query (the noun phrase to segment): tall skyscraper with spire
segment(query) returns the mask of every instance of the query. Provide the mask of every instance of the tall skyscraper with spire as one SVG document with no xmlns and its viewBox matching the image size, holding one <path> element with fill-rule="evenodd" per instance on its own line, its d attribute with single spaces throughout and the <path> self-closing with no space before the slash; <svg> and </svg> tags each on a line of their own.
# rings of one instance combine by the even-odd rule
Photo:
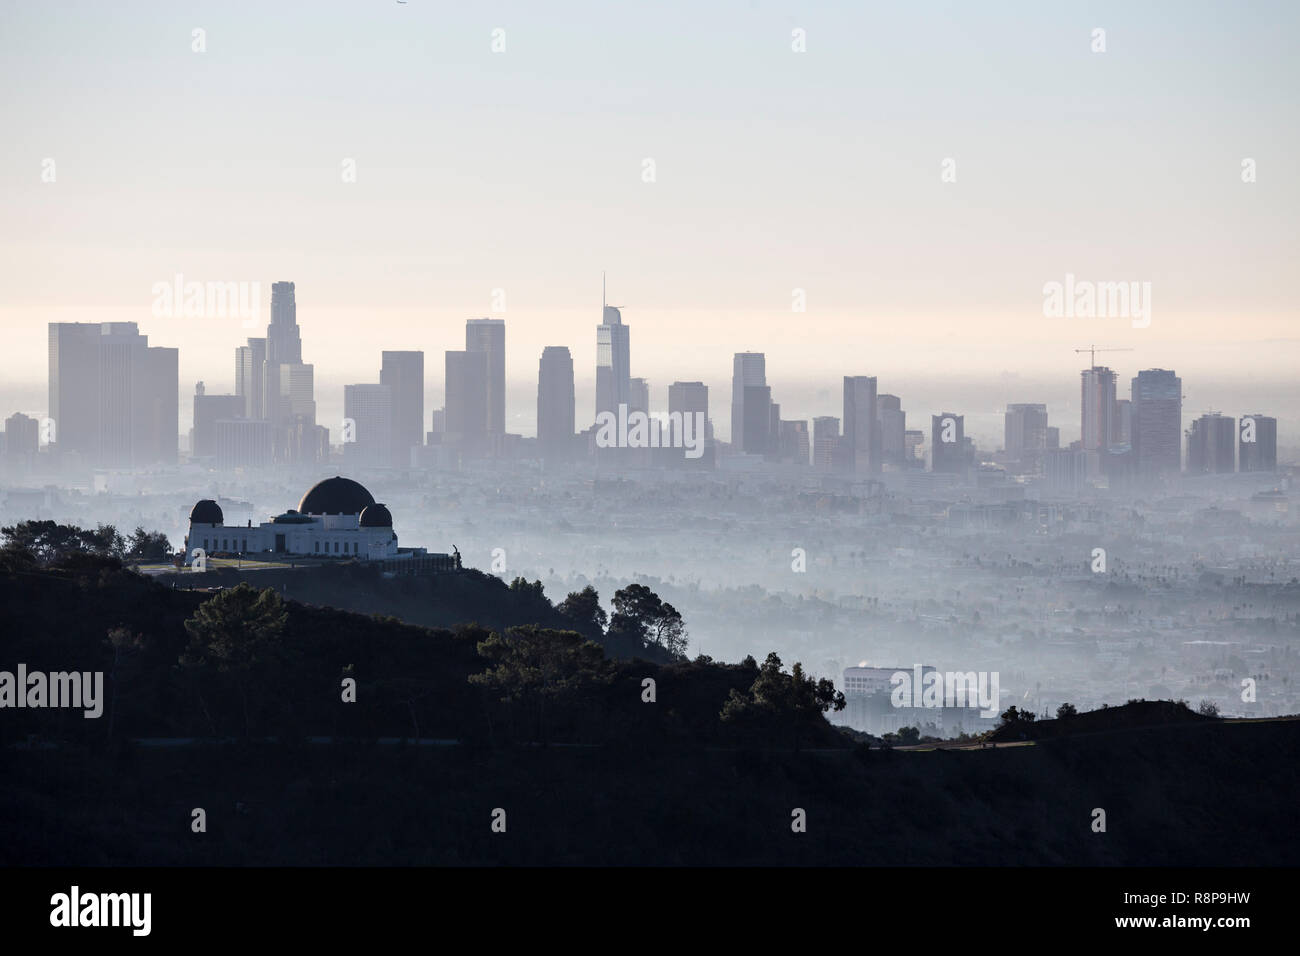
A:
<svg viewBox="0 0 1300 956">
<path fill-rule="evenodd" d="M 602 273 L 602 322 L 597 328 L 596 403 L 595 412 L 597 416 L 605 410 L 617 415 L 619 405 L 628 403 L 630 395 L 630 354 L 629 327 L 623 324 L 620 309 L 606 304 L 604 273 Z"/>
<path fill-rule="evenodd" d="M 245 418 L 269 421 L 273 438 L 272 460 L 281 464 L 310 463 L 328 456 L 328 431 L 317 424 L 314 394 L 314 365 L 302 363 L 302 340 L 296 317 L 295 282 L 277 282 L 272 285 L 271 318 L 265 338 L 248 339 L 248 345 L 236 349 L 236 394 L 243 397 Z"/>
</svg>

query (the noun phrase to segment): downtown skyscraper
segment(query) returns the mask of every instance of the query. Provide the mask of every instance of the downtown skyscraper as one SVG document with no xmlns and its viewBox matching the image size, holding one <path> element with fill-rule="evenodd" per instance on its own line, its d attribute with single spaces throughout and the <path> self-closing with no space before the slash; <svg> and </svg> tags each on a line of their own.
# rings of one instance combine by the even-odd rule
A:
<svg viewBox="0 0 1300 956">
<path fill-rule="evenodd" d="M 157 464 L 173 464 L 177 461 L 179 429 L 179 354 L 176 348 L 151 347 L 134 322 L 49 323 L 48 415 L 52 421 L 52 441 L 61 459 L 88 467 L 141 468 Z"/>
<path fill-rule="evenodd" d="M 843 380 L 843 420 L 845 452 L 852 464 L 852 471 L 859 473 L 876 473 L 880 471 L 880 453 L 881 447 L 878 426 L 877 397 L 877 378 L 866 376 L 845 376 Z"/>
<path fill-rule="evenodd" d="M 753 419 L 755 423 L 767 420 L 768 412 L 766 405 L 761 411 L 757 409 L 747 416 L 745 404 L 747 388 L 761 389 L 766 386 L 765 369 L 765 354 L 760 352 L 734 353 L 733 364 L 730 435 L 733 450 L 751 453 L 761 453 L 766 449 L 765 438 L 757 447 L 747 447 L 746 438 L 747 419 Z M 770 402 L 770 392 L 754 391 L 755 400 Z M 750 432 L 756 435 L 763 430 L 750 425 Z"/>
<path fill-rule="evenodd" d="M 1181 415 L 1182 392 L 1181 380 L 1173 371 L 1162 369 L 1141 370 L 1131 381 L 1131 443 L 1134 455 L 1137 476 L 1147 478 L 1179 473 L 1181 466 L 1181 450 L 1182 438 Z"/>
<path fill-rule="evenodd" d="M 1089 476 L 1095 476 L 1101 473 L 1104 458 L 1115 437 L 1116 391 L 1116 375 L 1110 368 L 1094 366 L 1081 372 L 1081 446 L 1087 454 Z"/>
<path fill-rule="evenodd" d="M 630 330 L 622 321 L 620 308 L 605 304 L 604 280 L 602 276 L 602 322 L 597 327 L 596 393 L 595 414 L 607 411 L 617 416 L 619 405 L 630 403 Z"/>
<path fill-rule="evenodd" d="M 503 319 L 479 318 L 466 321 L 465 350 L 471 353 L 480 352 L 485 354 L 485 378 L 486 432 L 492 436 L 502 436 L 506 433 L 505 416 L 505 324 Z"/>
<path fill-rule="evenodd" d="M 569 349 L 563 346 L 546 346 L 543 351 L 539 364 L 537 403 L 537 439 L 541 458 L 548 460 L 562 460 L 572 455 L 575 448 L 575 427 L 576 417 L 573 361 Z"/>
<path fill-rule="evenodd" d="M 380 384 L 389 388 L 391 401 L 391 434 L 390 443 L 391 463 L 396 467 L 409 467 L 411 463 L 411 448 L 424 445 L 424 353 L 420 351 L 385 351 L 381 355 Z"/>
</svg>

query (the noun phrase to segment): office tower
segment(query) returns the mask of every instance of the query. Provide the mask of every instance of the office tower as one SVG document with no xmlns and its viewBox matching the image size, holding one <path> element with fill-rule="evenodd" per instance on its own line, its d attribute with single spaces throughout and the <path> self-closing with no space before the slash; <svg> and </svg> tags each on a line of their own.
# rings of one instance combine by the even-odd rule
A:
<svg viewBox="0 0 1300 956">
<path fill-rule="evenodd" d="M 963 472 L 967 451 L 964 429 L 964 417 L 950 412 L 932 416 L 931 445 L 931 471 L 941 473 L 959 473 Z"/>
<path fill-rule="evenodd" d="M 1131 441 L 1138 475 L 1145 478 L 1179 472 L 1181 465 L 1181 380 L 1173 371 L 1161 369 L 1141 370 L 1131 381 Z"/>
<path fill-rule="evenodd" d="M 668 404 L 670 416 L 678 412 L 683 419 L 688 415 L 697 415 L 697 420 L 703 420 L 707 431 L 709 407 L 708 387 L 701 382 L 678 382 L 671 383 L 668 393 Z"/>
<path fill-rule="evenodd" d="M 383 351 L 381 355 L 380 384 L 389 387 L 392 397 L 392 433 L 390 444 L 393 465 L 400 468 L 409 467 L 411 463 L 411 448 L 423 445 L 424 435 L 424 353 L 420 351 Z"/>
<path fill-rule="evenodd" d="M 274 413 L 271 419 L 284 428 L 299 422 L 315 424 L 314 377 L 314 365 L 297 363 L 299 364 L 267 365 L 267 400 Z"/>
<path fill-rule="evenodd" d="M 482 318 L 466 320 L 466 351 L 486 353 L 486 376 L 487 432 L 492 435 L 505 435 L 505 321 L 500 319 Z"/>
<path fill-rule="evenodd" d="M 770 387 L 766 386 L 749 385 L 744 387 L 740 406 L 743 411 L 742 432 L 742 448 L 745 454 L 764 455 L 773 450 L 770 443 L 771 425 L 771 396 Z"/>
<path fill-rule="evenodd" d="M 1015 464 L 1022 473 L 1036 473 L 1047 449 L 1048 429 L 1047 405 L 1039 403 L 1008 403 L 1004 417 L 1004 449 L 1007 460 Z"/>
<path fill-rule="evenodd" d="M 39 421 L 22 413 L 15 413 L 5 420 L 4 435 L 5 440 L 4 457 L 7 463 L 24 465 L 30 467 L 34 462 L 39 449 Z"/>
<path fill-rule="evenodd" d="M 877 396 L 878 433 L 880 438 L 880 448 L 879 459 L 881 463 L 897 467 L 904 466 L 906 455 L 906 414 L 901 408 L 901 401 L 898 396 L 882 394 Z"/>
<path fill-rule="evenodd" d="M 1048 426 L 1046 430 L 1046 451 L 1059 450 L 1060 446 L 1060 432 L 1059 427 L 1053 426 Z"/>
<path fill-rule="evenodd" d="M 267 417 L 264 403 L 265 385 L 266 338 L 248 338 L 247 345 L 236 348 L 236 394 L 244 399 L 243 417 L 251 419 L 261 419 Z"/>
<path fill-rule="evenodd" d="M 924 466 L 923 459 L 919 453 L 924 444 L 924 431 L 918 429 L 905 431 L 905 464 L 909 467 L 915 468 Z"/>
<path fill-rule="evenodd" d="M 244 398 L 237 395 L 206 395 L 203 382 L 198 382 L 194 396 L 191 458 L 215 458 L 217 450 L 216 425 L 218 421 L 244 418 Z"/>
<path fill-rule="evenodd" d="M 266 362 L 272 365 L 298 364 L 302 362 L 302 346 L 300 332 L 296 319 L 295 282 L 275 282 L 272 286 L 271 319 L 266 338 Z"/>
<path fill-rule="evenodd" d="M 389 386 L 381 384 L 352 384 L 344 387 L 344 419 L 351 424 L 351 436 L 345 435 L 343 450 L 345 460 L 351 466 L 387 467 L 392 464 L 393 410 L 393 392 Z"/>
<path fill-rule="evenodd" d="M 1044 458 L 1044 475 L 1047 484 L 1054 492 L 1072 494 L 1079 492 L 1087 484 L 1088 470 L 1088 453 L 1076 444 L 1069 448 L 1048 450 Z"/>
<path fill-rule="evenodd" d="M 1235 469 L 1236 421 L 1232 418 L 1215 412 L 1206 414 L 1195 420 L 1188 432 L 1187 469 L 1188 474 L 1215 474 L 1232 473 Z"/>
<path fill-rule="evenodd" d="M 1132 404 L 1131 399 L 1117 399 L 1115 408 L 1114 427 L 1114 434 L 1111 441 L 1111 445 L 1131 445 L 1132 435 Z"/>
<path fill-rule="evenodd" d="M 214 421 L 215 466 L 219 469 L 228 470 L 269 467 L 272 463 L 274 427 L 269 421 L 240 418 Z"/>
<path fill-rule="evenodd" d="M 769 406 L 767 446 L 768 454 L 779 457 L 780 451 L 780 403 L 771 402 Z"/>
<path fill-rule="evenodd" d="M 604 280 L 602 275 L 602 322 L 597 328 L 596 415 L 606 410 L 617 416 L 619 405 L 629 403 L 630 373 L 630 328 L 622 323 L 620 308 L 605 304 Z"/>
<path fill-rule="evenodd" d="M 327 434 L 316 425 L 316 410 L 314 398 L 314 365 L 302 363 L 302 342 L 296 315 L 295 282 L 277 282 L 272 284 L 271 321 L 267 329 L 263 370 L 262 416 L 273 424 L 273 458 L 280 464 L 312 463 L 319 460 L 323 445 L 327 451 Z M 249 361 L 255 359 L 255 340 L 249 339 Z"/>
<path fill-rule="evenodd" d="M 813 419 L 813 462 L 815 467 L 828 470 L 833 467 L 835 460 L 835 451 L 840 439 L 840 423 L 838 418 L 831 416 L 818 416 Z"/>
<path fill-rule="evenodd" d="M 558 460 L 569 457 L 574 452 L 576 417 L 574 375 L 574 367 L 569 348 L 561 346 L 549 346 L 544 348 L 539 364 L 537 410 L 537 436 L 540 455 L 545 459 Z"/>
<path fill-rule="evenodd" d="M 488 401 L 489 353 L 485 351 L 447 351 L 445 357 L 445 404 L 446 426 L 444 442 L 461 446 L 465 451 L 482 452 L 486 449 L 488 429 Z"/>
<path fill-rule="evenodd" d="M 779 438 L 780 456 L 783 461 L 788 461 L 807 466 L 810 462 L 810 439 L 807 420 L 781 420 L 779 424 Z"/>
<path fill-rule="evenodd" d="M 701 382 L 677 382 L 671 383 L 668 390 L 669 425 L 665 430 L 662 440 L 671 444 L 676 436 L 680 434 L 682 443 L 686 440 L 684 429 L 690 429 L 691 441 L 701 443 L 704 452 L 697 458 L 688 458 L 679 452 L 667 457 L 674 466 L 684 467 L 713 468 L 715 461 L 712 427 L 709 417 L 709 388 Z"/>
<path fill-rule="evenodd" d="M 1242 417 L 1239 422 L 1238 434 L 1239 438 L 1239 458 L 1238 467 L 1241 472 L 1271 472 L 1277 469 L 1277 419 L 1259 414 L 1250 414 Z"/>
<path fill-rule="evenodd" d="M 178 349 L 149 347 L 147 336 L 141 335 L 135 322 L 107 323 L 49 323 L 49 412 L 55 426 L 55 444 L 59 455 L 76 455 L 85 466 L 141 468 L 156 464 L 171 464 L 176 462 L 179 431 L 179 406 Z"/>
<path fill-rule="evenodd" d="M 649 386 L 647 380 L 643 378 L 631 378 L 629 382 L 628 409 L 629 413 L 633 411 L 649 412 L 650 408 Z"/>
<path fill-rule="evenodd" d="M 753 386 L 765 386 L 765 353 L 745 352 L 734 353 L 731 408 L 731 444 L 736 451 L 751 451 L 745 444 L 745 431 L 746 413 L 744 403 L 745 388 Z"/>
<path fill-rule="evenodd" d="M 1089 475 L 1100 475 L 1102 456 L 1113 442 L 1116 399 L 1116 377 L 1114 372 L 1106 367 L 1094 366 L 1081 372 L 1081 446 L 1089 455 Z"/>
<path fill-rule="evenodd" d="M 879 445 L 877 437 L 877 377 L 859 376 L 845 376 L 843 380 L 844 436 L 846 454 L 850 456 L 853 471 L 859 473 L 875 473 L 879 471 Z"/>
</svg>

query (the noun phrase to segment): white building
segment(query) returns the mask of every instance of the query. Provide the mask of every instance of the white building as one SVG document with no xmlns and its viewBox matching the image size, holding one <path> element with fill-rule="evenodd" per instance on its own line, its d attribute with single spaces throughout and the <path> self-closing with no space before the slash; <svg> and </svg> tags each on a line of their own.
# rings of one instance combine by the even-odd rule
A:
<svg viewBox="0 0 1300 956">
<path fill-rule="evenodd" d="M 226 526 L 221 508 L 211 499 L 200 500 L 192 509 L 186 544 L 186 564 L 192 564 L 196 549 L 207 555 L 226 554 L 308 558 L 350 558 L 365 561 L 412 560 L 445 556 L 429 555 L 424 549 L 399 548 L 390 512 L 384 504 L 376 502 L 368 490 L 351 479 L 336 476 L 317 483 L 303 497 L 297 507 L 258 525 Z"/>
</svg>

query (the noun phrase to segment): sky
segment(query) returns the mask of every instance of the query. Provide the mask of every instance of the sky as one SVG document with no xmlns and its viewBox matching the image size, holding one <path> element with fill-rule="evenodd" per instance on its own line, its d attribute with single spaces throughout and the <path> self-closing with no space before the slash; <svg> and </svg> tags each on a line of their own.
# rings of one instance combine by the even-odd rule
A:
<svg viewBox="0 0 1300 956">
<path fill-rule="evenodd" d="M 804 414 L 836 414 L 843 374 L 873 374 L 909 408 L 909 384 L 949 406 L 971 397 L 955 382 L 1035 382 L 1076 403 L 1082 345 L 1133 349 L 1106 357 L 1124 382 L 1141 367 L 1176 367 L 1191 406 L 1252 399 L 1233 390 L 1261 382 L 1260 400 L 1281 404 L 1300 357 L 1293 275 L 1297 254 L 1300 3 L 793 3 L 478 3 L 376 2 L 7 4 L 0 13 L 0 311 L 0 411 L 43 412 L 48 321 L 136 321 L 154 344 L 180 347 L 182 396 L 203 378 L 210 393 L 233 389 L 233 348 L 260 331 L 234 315 L 155 315 L 159 282 L 241 283 L 260 292 L 259 324 L 268 321 L 271 282 L 295 281 L 305 360 L 315 364 L 324 423 L 348 382 L 376 381 L 382 349 L 425 349 L 431 408 L 441 400 L 443 350 L 462 348 L 464 319 L 489 315 L 507 320 L 508 374 L 525 402 L 544 345 L 569 345 L 578 371 L 580 428 L 588 422 L 602 271 L 631 331 L 632 374 L 649 378 L 656 406 L 673 380 L 706 380 L 717 419 L 725 419 L 733 351 L 764 351 L 776 401 L 784 385 Z M 1069 275 L 1086 282 L 1135 282 L 1151 291 L 1146 318 L 1045 316 L 1044 287 Z M 1004 401 L 1046 400 L 1011 388 Z"/>
</svg>

